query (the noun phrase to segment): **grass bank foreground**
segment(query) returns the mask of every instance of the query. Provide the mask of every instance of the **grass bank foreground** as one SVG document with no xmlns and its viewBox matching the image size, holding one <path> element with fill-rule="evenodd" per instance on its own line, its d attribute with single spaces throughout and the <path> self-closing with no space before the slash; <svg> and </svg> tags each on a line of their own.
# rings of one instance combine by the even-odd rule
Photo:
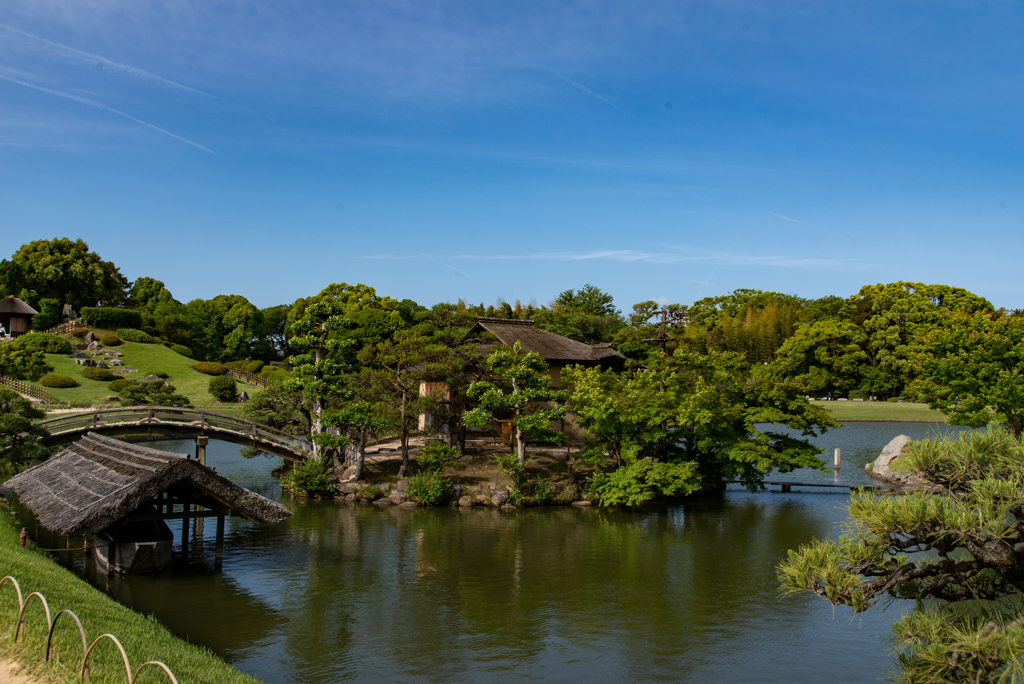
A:
<svg viewBox="0 0 1024 684">
<path fill-rule="evenodd" d="M 155 619 L 141 615 L 121 605 L 40 552 L 21 548 L 18 539 L 20 528 L 5 506 L 0 503 L 0 577 L 10 575 L 18 580 L 24 596 L 36 590 L 46 597 L 52 615 L 65 608 L 72 610 L 81 619 L 89 642 L 102 634 L 111 632 L 123 644 L 134 669 L 148 660 L 160 660 L 171 669 L 180 683 L 217 684 L 254 684 L 260 681 L 233 668 L 211 652 L 177 638 Z M 17 598 L 12 585 L 7 581 L 0 590 L 0 657 L 21 662 L 39 680 L 77 682 L 83 654 L 80 635 L 72 620 L 65 615 L 58 624 L 54 640 L 54 653 L 48 667 L 42 659 L 47 633 L 45 614 L 41 603 L 34 597 L 26 610 L 24 633 L 15 645 L 13 640 L 18 611 Z M 90 683 L 125 684 L 126 678 L 123 662 L 113 642 L 104 639 L 90 655 Z M 155 668 L 148 668 L 139 675 L 139 684 L 156 684 L 170 681 L 164 673 Z M 197 621 L 205 618 L 201 615 L 195 615 Z"/>
<path fill-rule="evenodd" d="M 835 419 L 841 422 L 852 421 L 898 421 L 945 422 L 945 416 L 940 412 L 929 408 L 927 404 L 906 402 L 902 404 L 891 402 L 818 401 L 811 401 L 815 405 L 827 409 Z"/>
</svg>

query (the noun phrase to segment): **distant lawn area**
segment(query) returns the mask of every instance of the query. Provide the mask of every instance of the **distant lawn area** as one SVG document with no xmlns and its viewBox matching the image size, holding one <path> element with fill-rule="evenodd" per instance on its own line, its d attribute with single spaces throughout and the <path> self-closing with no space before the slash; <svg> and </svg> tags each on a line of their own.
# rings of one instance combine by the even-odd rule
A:
<svg viewBox="0 0 1024 684">
<path fill-rule="evenodd" d="M 924 421 L 945 423 L 945 417 L 941 412 L 930 409 L 926 404 L 906 402 L 902 404 L 886 402 L 820 401 L 813 401 L 810 403 L 828 409 L 833 417 L 841 422 L 846 421 Z"/>
<path fill-rule="evenodd" d="M 166 380 L 175 387 L 178 393 L 188 396 L 194 406 L 202 406 L 216 410 L 237 408 L 238 404 L 217 402 L 207 391 L 211 376 L 200 373 L 190 368 L 195 360 L 179 354 L 160 344 L 147 344 L 126 342 L 119 346 L 105 349 L 121 352 L 124 366 L 137 369 L 139 373 L 126 373 L 122 377 L 139 380 L 154 372 L 162 372 L 167 374 Z M 79 384 L 78 388 L 50 388 L 52 398 L 58 402 L 71 402 L 72 406 L 101 405 L 108 403 L 105 397 L 118 394 L 109 390 L 110 381 L 104 382 L 87 379 L 81 374 L 84 367 L 76 364 L 74 360 L 60 355 L 46 354 L 46 361 L 55 368 L 54 373 L 73 377 Z M 252 396 L 261 388 L 246 384 L 236 379 L 239 389 Z"/>
</svg>

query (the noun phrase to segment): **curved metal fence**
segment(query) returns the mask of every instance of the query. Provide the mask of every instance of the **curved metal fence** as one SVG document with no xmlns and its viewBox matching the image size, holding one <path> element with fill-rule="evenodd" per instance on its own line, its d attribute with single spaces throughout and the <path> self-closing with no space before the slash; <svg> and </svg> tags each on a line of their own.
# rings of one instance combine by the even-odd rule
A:
<svg viewBox="0 0 1024 684">
<path fill-rule="evenodd" d="M 90 672 L 89 665 L 91 656 L 98 645 L 105 640 L 111 640 L 120 653 L 125 669 L 128 684 L 135 684 L 143 670 L 149 667 L 157 668 L 163 671 L 172 684 L 178 684 L 176 677 L 167 665 L 158 661 L 146 661 L 133 670 L 127 654 L 121 642 L 112 634 L 104 633 L 89 643 L 82 622 L 74 612 L 69 609 L 63 609 L 51 617 L 50 606 L 41 592 L 32 592 L 23 598 L 21 587 L 13 576 L 5 576 L 0 581 L 0 590 L 6 584 L 11 584 L 16 592 L 19 609 L 14 635 L 14 643 L 23 634 L 26 610 L 33 597 L 37 597 L 44 607 L 47 630 L 47 637 L 43 654 L 43 661 L 49 663 L 54 650 L 53 638 L 58 621 L 62 615 L 68 615 L 74 622 L 81 638 L 83 656 L 81 661 L 80 676 L 83 683 L 88 680 Z"/>
</svg>

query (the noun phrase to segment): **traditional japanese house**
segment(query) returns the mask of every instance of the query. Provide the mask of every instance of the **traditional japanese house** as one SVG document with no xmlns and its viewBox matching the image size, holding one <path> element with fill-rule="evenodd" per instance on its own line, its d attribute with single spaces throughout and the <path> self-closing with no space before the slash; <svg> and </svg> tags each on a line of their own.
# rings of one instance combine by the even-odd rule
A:
<svg viewBox="0 0 1024 684">
<path fill-rule="evenodd" d="M 3 484 L 17 493 L 19 502 L 35 514 L 40 525 L 57 533 L 91 540 L 97 560 L 110 572 L 135 573 L 161 570 L 171 562 L 173 536 L 166 521 L 181 520 L 185 532 L 193 519 L 217 517 L 215 568 L 222 566 L 225 516 L 232 515 L 269 524 L 279 523 L 292 514 L 286 507 L 239 486 L 187 455 L 146 448 L 90 432 L 45 462 L 15 476 Z"/>
<path fill-rule="evenodd" d="M 18 298 L 11 295 L 5 298 L 0 298 L 0 325 L 8 336 L 15 337 L 25 334 L 31 330 L 32 317 L 40 313 Z"/>
</svg>

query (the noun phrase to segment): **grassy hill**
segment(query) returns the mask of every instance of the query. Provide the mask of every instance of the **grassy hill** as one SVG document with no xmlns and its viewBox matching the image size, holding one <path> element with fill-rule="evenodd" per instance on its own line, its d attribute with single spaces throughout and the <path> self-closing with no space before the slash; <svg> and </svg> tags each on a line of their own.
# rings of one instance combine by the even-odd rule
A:
<svg viewBox="0 0 1024 684">
<path fill-rule="evenodd" d="M 190 367 L 196 360 L 181 355 L 160 344 L 147 344 L 127 342 L 112 349 L 123 354 L 121 358 L 125 367 L 138 369 L 138 373 L 126 373 L 122 377 L 140 380 L 150 373 L 161 372 L 168 374 L 166 380 L 175 387 L 178 393 L 188 396 L 195 406 L 226 408 L 237 405 L 218 402 L 208 393 L 208 386 L 211 376 L 197 372 Z M 73 406 L 101 405 L 108 403 L 106 397 L 117 393 L 109 390 L 109 382 L 91 380 L 81 375 L 84 367 L 76 364 L 73 359 L 54 354 L 46 354 L 47 363 L 54 367 L 54 373 L 74 378 L 81 386 L 67 389 L 54 388 L 50 390 L 53 399 L 60 402 L 69 402 Z M 251 396 L 261 389 L 236 380 L 240 389 Z M 96 331 L 98 336 L 103 331 Z"/>
</svg>

